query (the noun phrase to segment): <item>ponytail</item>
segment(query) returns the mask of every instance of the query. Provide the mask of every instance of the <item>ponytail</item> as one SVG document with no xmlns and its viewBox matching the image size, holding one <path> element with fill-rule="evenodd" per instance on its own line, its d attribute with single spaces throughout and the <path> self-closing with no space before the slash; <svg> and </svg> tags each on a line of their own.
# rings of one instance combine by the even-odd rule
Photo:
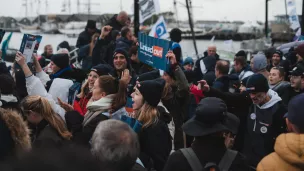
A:
<svg viewBox="0 0 304 171">
<path fill-rule="evenodd" d="M 22 105 L 24 109 L 25 110 L 29 110 L 34 112 L 40 115 L 58 132 L 61 137 L 67 140 L 70 140 L 72 136 L 72 135 L 68 130 L 64 122 L 60 117 L 59 115 L 54 112 L 52 108 L 47 99 L 44 98 L 40 96 L 29 96 L 23 101 Z"/>
</svg>

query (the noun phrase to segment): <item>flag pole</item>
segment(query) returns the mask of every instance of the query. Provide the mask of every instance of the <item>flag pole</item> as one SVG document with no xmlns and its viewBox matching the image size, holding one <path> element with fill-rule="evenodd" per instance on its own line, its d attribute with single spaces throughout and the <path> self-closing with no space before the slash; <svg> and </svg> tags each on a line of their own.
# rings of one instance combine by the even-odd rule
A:
<svg viewBox="0 0 304 171">
<path fill-rule="evenodd" d="M 186 5 L 188 13 L 189 23 L 191 29 L 193 42 L 195 51 L 197 58 L 199 58 L 198 53 L 196 42 L 195 37 L 195 33 L 193 27 L 193 23 L 190 10 L 189 4 L 189 0 L 186 0 Z"/>
<path fill-rule="evenodd" d="M 139 20 L 139 9 L 140 11 L 139 7 L 140 9 L 139 4 L 139 0 L 134 0 L 134 31 L 135 37 L 138 37 L 139 29 L 140 25 Z"/>
</svg>

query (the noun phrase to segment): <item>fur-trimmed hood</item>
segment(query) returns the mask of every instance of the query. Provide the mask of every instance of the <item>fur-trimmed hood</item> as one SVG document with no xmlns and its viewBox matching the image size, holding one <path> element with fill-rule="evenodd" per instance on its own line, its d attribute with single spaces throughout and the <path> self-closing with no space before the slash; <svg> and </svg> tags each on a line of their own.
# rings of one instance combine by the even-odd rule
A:
<svg viewBox="0 0 304 171">
<path fill-rule="evenodd" d="M 13 141 L 14 145 L 14 150 L 16 155 L 18 156 L 22 154 L 24 152 L 28 152 L 31 148 L 30 131 L 26 123 L 18 113 L 14 111 L 10 110 L 6 110 L 2 108 L 0 108 L 0 118 L 5 124 L 8 129 L 10 133 L 10 137 Z"/>
</svg>

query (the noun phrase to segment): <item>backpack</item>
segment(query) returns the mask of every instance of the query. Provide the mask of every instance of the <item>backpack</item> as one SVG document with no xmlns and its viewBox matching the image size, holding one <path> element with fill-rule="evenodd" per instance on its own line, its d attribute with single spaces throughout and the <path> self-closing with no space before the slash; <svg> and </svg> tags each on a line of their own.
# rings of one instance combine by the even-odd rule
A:
<svg viewBox="0 0 304 171">
<path fill-rule="evenodd" d="M 198 158 L 194 152 L 192 148 L 184 148 L 186 149 L 181 149 L 182 154 L 185 156 L 188 162 L 192 169 L 192 171 L 228 171 L 238 152 L 233 150 L 227 149 L 219 164 L 218 165 L 214 163 L 210 162 L 209 162 L 203 167 L 200 162 Z"/>
<path fill-rule="evenodd" d="M 73 105 L 74 102 L 78 93 L 81 91 L 81 83 L 77 82 L 73 82 L 75 83 L 69 88 L 68 101 L 68 103 L 71 105 Z"/>
</svg>

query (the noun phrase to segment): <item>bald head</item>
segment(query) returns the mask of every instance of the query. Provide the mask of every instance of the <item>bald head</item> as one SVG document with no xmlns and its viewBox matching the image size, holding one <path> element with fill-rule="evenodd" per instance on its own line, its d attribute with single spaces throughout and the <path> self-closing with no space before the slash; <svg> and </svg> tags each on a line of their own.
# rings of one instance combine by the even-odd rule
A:
<svg viewBox="0 0 304 171">
<path fill-rule="evenodd" d="M 217 49 L 215 45 L 212 45 L 208 46 L 208 48 L 207 53 L 208 51 L 208 56 L 215 56 L 216 55 Z"/>
<path fill-rule="evenodd" d="M 228 75 L 230 67 L 230 63 L 226 60 L 220 60 L 218 61 L 217 62 L 215 68 L 216 74 L 215 72 L 216 78 L 218 78 L 224 75 Z"/>
<path fill-rule="evenodd" d="M 123 11 L 121 11 L 117 16 L 117 20 L 121 25 L 125 26 L 128 20 L 128 16 L 127 12 Z"/>
</svg>

